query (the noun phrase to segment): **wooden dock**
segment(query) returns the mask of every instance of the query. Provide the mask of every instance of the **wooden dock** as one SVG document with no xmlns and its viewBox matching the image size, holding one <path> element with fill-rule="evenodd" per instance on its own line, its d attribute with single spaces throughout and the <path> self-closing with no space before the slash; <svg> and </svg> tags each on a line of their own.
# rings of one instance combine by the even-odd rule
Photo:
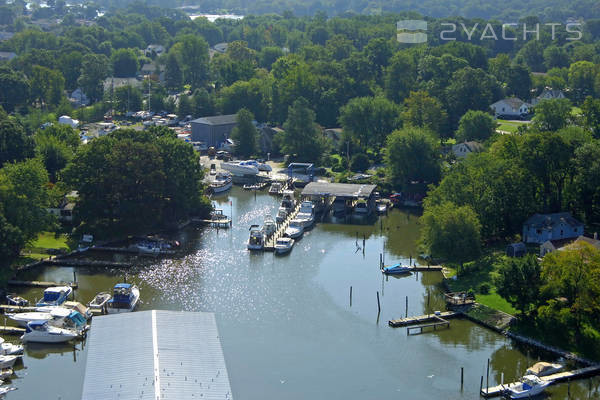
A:
<svg viewBox="0 0 600 400">
<path fill-rule="evenodd" d="M 563 381 L 580 379 L 600 374 L 600 364 L 575 370 L 558 373 L 546 376 L 540 377 L 542 381 L 550 382 L 553 384 Z M 505 388 L 516 383 L 510 383 L 482 389 L 481 396 L 486 397 L 492 397 L 501 396 Z"/>
<path fill-rule="evenodd" d="M 15 327 L 6 325 L 4 326 L 0 326 L 0 334 L 2 334 L 21 335 L 25 333 L 25 328 Z"/>
<path fill-rule="evenodd" d="M 440 322 L 439 319 L 447 319 L 456 317 L 461 314 L 451 311 L 447 311 L 436 314 L 430 314 L 412 317 L 404 318 L 397 319 L 388 321 L 388 325 L 391 327 L 399 327 L 415 325 L 421 324 L 425 324 L 431 322 Z"/>
<path fill-rule="evenodd" d="M 44 288 L 58 286 L 69 286 L 72 288 L 76 289 L 78 286 L 77 282 L 56 282 L 34 281 L 11 280 L 7 280 L 8 285 L 16 286 L 20 286 L 35 287 Z"/>
<path fill-rule="evenodd" d="M 439 265 L 434 265 L 436 266 L 413 266 L 413 268 L 412 270 L 416 272 L 429 272 L 427 271 L 435 272 L 433 271 L 441 272 L 443 267 Z"/>
<path fill-rule="evenodd" d="M 413 335 L 420 334 L 424 333 L 424 329 L 432 328 L 433 331 L 435 331 L 439 328 L 443 328 L 450 329 L 450 322 L 438 316 L 433 320 L 437 322 L 435 322 L 413 326 L 407 326 L 407 335 Z"/>
<path fill-rule="evenodd" d="M 135 254 L 143 256 L 171 255 L 175 254 L 175 250 L 160 250 L 159 254 L 148 253 L 144 253 L 135 248 L 123 247 L 96 246 L 94 246 L 89 248 L 90 251 L 99 251 L 119 253 Z"/>
<path fill-rule="evenodd" d="M 277 229 L 274 234 L 269 237 L 265 240 L 265 244 L 263 249 L 266 251 L 274 251 L 275 247 L 274 247 L 277 240 L 283 236 L 292 219 L 294 219 L 298 213 L 300 209 L 300 202 L 298 202 L 292 212 L 288 214 L 288 215 L 284 221 L 278 225 Z"/>
<path fill-rule="evenodd" d="M 0 310 L 4 312 L 8 311 L 9 312 L 35 312 L 38 307 L 36 306 L 20 306 L 12 305 L 0 304 Z"/>
<path fill-rule="evenodd" d="M 43 264 L 52 265 L 62 266 L 85 267 L 94 267 L 117 268 L 128 268 L 133 267 L 131 263 L 120 262 L 110 261 L 92 260 L 80 259 L 53 259 L 51 260 L 45 260 Z"/>
</svg>

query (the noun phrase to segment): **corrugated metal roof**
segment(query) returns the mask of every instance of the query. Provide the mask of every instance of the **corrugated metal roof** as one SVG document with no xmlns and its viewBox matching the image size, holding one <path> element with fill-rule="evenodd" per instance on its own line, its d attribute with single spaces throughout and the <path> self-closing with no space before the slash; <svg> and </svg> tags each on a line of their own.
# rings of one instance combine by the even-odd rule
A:
<svg viewBox="0 0 600 400">
<path fill-rule="evenodd" d="M 360 198 L 369 198 L 376 187 L 376 185 L 369 184 L 348 184 L 340 183 L 318 182 L 312 182 L 307 184 L 302 191 L 302 195 L 324 195 L 326 194 L 332 196 Z"/>
<path fill-rule="evenodd" d="M 111 399 L 151 399 L 155 400 L 182 399 L 231 399 L 232 395 L 215 319 L 213 313 L 163 311 L 154 310 L 95 317 L 88 341 L 89 345 L 82 400 Z"/>
<path fill-rule="evenodd" d="M 190 122 L 193 123 L 209 125 L 226 125 L 233 124 L 237 123 L 237 114 L 231 114 L 229 115 L 212 116 L 199 118 Z"/>
</svg>

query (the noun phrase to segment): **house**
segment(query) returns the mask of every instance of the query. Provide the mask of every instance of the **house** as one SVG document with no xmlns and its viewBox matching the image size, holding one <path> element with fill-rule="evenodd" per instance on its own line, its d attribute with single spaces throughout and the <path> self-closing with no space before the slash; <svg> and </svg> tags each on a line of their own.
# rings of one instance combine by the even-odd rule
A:
<svg viewBox="0 0 600 400">
<path fill-rule="evenodd" d="M 14 35 L 14 33 L 13 32 L 1 31 L 0 32 L 0 42 L 3 41 L 10 40 Z"/>
<path fill-rule="evenodd" d="M 199 118 L 190 122 L 192 130 L 192 142 L 203 142 L 208 146 L 218 148 L 220 144 L 224 143 L 231 133 L 236 124 L 236 114 L 229 114 L 231 115 L 212 116 Z"/>
<path fill-rule="evenodd" d="M 584 224 L 573 217 L 570 212 L 561 212 L 563 213 L 543 214 L 536 214 L 526 220 L 523 226 L 523 233 L 522 238 L 524 243 L 533 243 L 542 244 L 549 240 L 572 239 L 584 234 Z"/>
<path fill-rule="evenodd" d="M 338 148 L 340 142 L 342 138 L 343 129 L 341 128 L 328 128 L 323 130 L 323 132 L 326 137 L 333 143 L 334 148 Z"/>
<path fill-rule="evenodd" d="M 526 115 L 530 112 L 531 105 L 515 97 L 503 99 L 490 105 L 491 110 L 493 111 L 496 117 L 513 118 L 520 118 Z"/>
<path fill-rule="evenodd" d="M 545 88 L 543 92 L 538 96 L 536 97 L 531 100 L 531 105 L 536 106 L 541 100 L 561 99 L 565 98 L 565 96 L 562 90 L 554 90 L 550 88 Z"/>
<path fill-rule="evenodd" d="M 469 141 L 467 142 L 460 143 L 452 146 L 452 151 L 457 158 L 462 158 L 466 157 L 469 153 L 479 152 L 483 150 L 483 146 L 481 143 L 474 141 Z"/>
<path fill-rule="evenodd" d="M 152 58 L 163 55 L 165 51 L 165 47 L 159 44 L 149 44 L 146 49 L 144 53 L 146 57 L 150 57 Z"/>
<path fill-rule="evenodd" d="M 213 48 L 214 50 L 219 53 L 224 53 L 226 52 L 228 47 L 228 43 L 218 43 L 213 46 Z"/>
<path fill-rule="evenodd" d="M 81 88 L 78 88 L 72 92 L 69 97 L 69 101 L 71 102 L 73 106 L 78 107 L 88 106 L 90 103 L 90 101 L 86 94 L 85 94 Z"/>
<path fill-rule="evenodd" d="M 147 63 L 143 65 L 140 71 L 140 75 L 143 77 L 153 77 L 157 78 L 160 82 L 164 82 L 164 73 L 165 67 L 162 65 L 158 65 L 153 62 L 151 63 Z"/>
<path fill-rule="evenodd" d="M 69 201 L 68 196 L 65 196 L 57 207 L 47 208 L 47 212 L 57 217 L 60 222 L 73 222 L 73 213 L 76 203 Z"/>
<path fill-rule="evenodd" d="M 0 61 L 9 61 L 16 57 L 16 53 L 12 52 L 6 52 L 0 51 Z"/>
<path fill-rule="evenodd" d="M 525 244 L 523 242 L 519 242 L 517 243 L 513 243 L 507 246 L 506 253 L 507 257 L 521 257 L 525 256 L 527 252 Z"/>
<path fill-rule="evenodd" d="M 280 135 L 284 133 L 283 129 L 276 127 L 272 127 L 265 124 L 261 124 L 258 126 L 259 134 L 259 141 L 258 141 L 260 149 L 262 153 L 269 153 L 273 151 L 273 140 L 276 135 Z"/>
<path fill-rule="evenodd" d="M 540 245 L 540 257 L 544 257 L 545 255 L 554 251 L 560 251 L 576 247 L 582 243 L 586 243 L 591 245 L 600 250 L 600 240 L 597 239 L 597 234 L 595 234 L 593 239 L 582 235 L 581 235 L 574 240 L 572 238 L 568 239 L 554 240 L 549 240 Z"/>
<path fill-rule="evenodd" d="M 73 128 L 75 128 L 79 125 L 79 121 L 70 117 L 71 116 L 64 115 L 59 117 L 58 122 L 59 124 L 63 124 L 71 126 Z"/>
</svg>

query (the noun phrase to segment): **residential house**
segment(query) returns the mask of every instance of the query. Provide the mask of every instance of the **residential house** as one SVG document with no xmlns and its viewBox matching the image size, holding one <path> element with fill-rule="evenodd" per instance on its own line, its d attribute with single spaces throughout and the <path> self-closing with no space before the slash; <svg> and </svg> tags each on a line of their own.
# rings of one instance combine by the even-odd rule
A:
<svg viewBox="0 0 600 400">
<path fill-rule="evenodd" d="M 192 142 L 203 142 L 208 146 L 217 148 L 226 141 L 229 137 L 233 129 L 236 125 L 236 114 L 229 114 L 231 115 L 212 116 L 199 118 L 190 122 L 192 130 Z"/>
<path fill-rule="evenodd" d="M 146 57 L 150 57 L 152 58 L 160 56 L 165 53 L 165 47 L 159 44 L 149 44 L 146 49 L 144 53 Z"/>
<path fill-rule="evenodd" d="M 593 239 L 582 235 L 581 235 L 574 240 L 574 239 L 549 240 L 540 245 L 540 258 L 551 252 L 556 251 L 561 251 L 567 249 L 576 247 L 582 243 L 586 243 L 591 245 L 600 250 L 600 240 L 597 239 L 597 234 L 595 234 Z"/>
<path fill-rule="evenodd" d="M 85 94 L 81 88 L 78 88 L 72 92 L 69 97 L 69 100 L 73 106 L 78 107 L 88 106 L 90 103 L 90 101 L 86 94 Z"/>
<path fill-rule="evenodd" d="M 483 146 L 481 143 L 474 141 L 469 141 L 467 142 L 460 143 L 452 146 L 452 151 L 456 157 L 460 159 L 466 157 L 469 153 L 479 152 L 483 150 Z"/>
<path fill-rule="evenodd" d="M 68 194 L 64 196 L 60 202 L 57 207 L 48 208 L 47 211 L 51 214 L 56 216 L 60 222 L 73 222 L 73 212 L 76 205 L 75 201 L 78 197 L 78 193 L 75 191 L 73 191 Z"/>
<path fill-rule="evenodd" d="M 496 117 L 509 118 L 521 118 L 526 115 L 530 113 L 531 105 L 525 102 L 520 99 L 515 97 L 503 99 L 490 105 L 491 110 L 493 111 Z"/>
<path fill-rule="evenodd" d="M 282 128 L 269 126 L 266 124 L 261 124 L 258 126 L 259 134 L 259 139 L 258 143 L 262 153 L 270 153 L 273 148 L 273 140 L 275 136 L 284 132 Z"/>
<path fill-rule="evenodd" d="M 1 31 L 0 32 L 0 42 L 3 41 L 10 40 L 14 35 L 14 33 L 13 32 Z"/>
<path fill-rule="evenodd" d="M 543 100 L 560 99 L 566 98 L 562 90 L 554 90 L 550 88 L 545 88 L 541 94 L 531 100 L 531 105 L 535 106 L 536 105 Z"/>
<path fill-rule="evenodd" d="M 9 61 L 16 57 L 16 53 L 12 52 L 6 52 L 0 51 L 0 61 Z"/>
<path fill-rule="evenodd" d="M 165 67 L 162 65 L 158 65 L 153 62 L 151 63 L 147 63 L 143 65 L 140 71 L 140 75 L 143 77 L 148 77 L 152 78 L 157 79 L 161 82 L 164 82 L 164 73 Z"/>
<path fill-rule="evenodd" d="M 561 212 L 563 213 L 543 214 L 536 214 L 526 220 L 523 226 L 523 230 L 522 239 L 524 243 L 533 243 L 542 244 L 549 240 L 572 239 L 584 234 L 584 224 L 573 217 L 570 212 Z"/>
</svg>

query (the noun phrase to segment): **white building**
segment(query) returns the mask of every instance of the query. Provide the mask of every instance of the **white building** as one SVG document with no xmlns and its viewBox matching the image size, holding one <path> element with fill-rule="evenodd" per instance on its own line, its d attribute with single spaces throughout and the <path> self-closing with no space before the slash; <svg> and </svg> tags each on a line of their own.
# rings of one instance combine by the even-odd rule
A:
<svg viewBox="0 0 600 400">
<path fill-rule="evenodd" d="M 520 118 L 525 115 L 529 114 L 531 105 L 515 97 L 506 98 L 494 103 L 490 106 L 496 117 Z"/>
</svg>

